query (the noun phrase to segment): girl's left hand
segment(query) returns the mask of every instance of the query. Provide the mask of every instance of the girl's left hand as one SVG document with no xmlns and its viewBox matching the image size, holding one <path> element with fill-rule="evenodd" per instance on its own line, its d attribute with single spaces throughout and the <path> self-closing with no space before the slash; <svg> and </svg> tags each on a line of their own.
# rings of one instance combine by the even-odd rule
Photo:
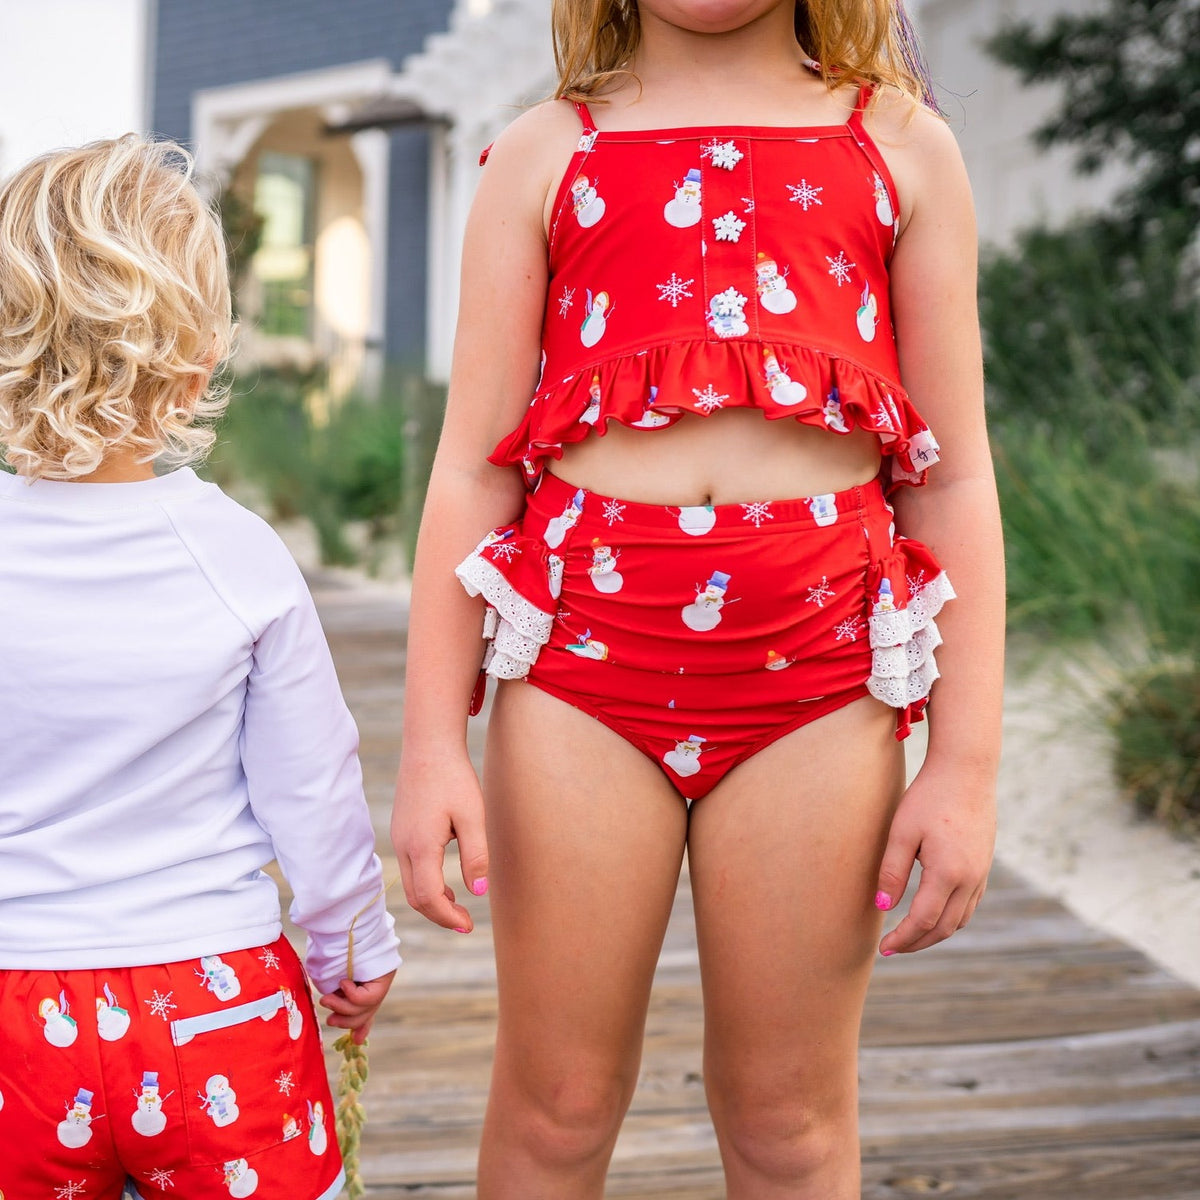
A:
<svg viewBox="0 0 1200 1200">
<path fill-rule="evenodd" d="M 355 1044 L 362 1045 L 368 1036 L 374 1017 L 387 993 L 395 973 L 394 970 L 386 975 L 360 984 L 350 980 L 342 980 L 338 988 L 333 992 L 320 996 L 319 1003 L 333 1013 L 327 1020 L 328 1026 L 350 1030 Z"/>
<path fill-rule="evenodd" d="M 927 762 L 902 798 L 892 822 L 880 872 L 875 906 L 885 911 L 894 907 L 906 890 L 915 862 L 921 862 L 922 871 L 919 886 L 906 917 L 879 943 L 882 956 L 922 950 L 943 941 L 968 923 L 985 891 L 994 845 L 996 824 L 993 773 L 939 767 Z"/>
</svg>

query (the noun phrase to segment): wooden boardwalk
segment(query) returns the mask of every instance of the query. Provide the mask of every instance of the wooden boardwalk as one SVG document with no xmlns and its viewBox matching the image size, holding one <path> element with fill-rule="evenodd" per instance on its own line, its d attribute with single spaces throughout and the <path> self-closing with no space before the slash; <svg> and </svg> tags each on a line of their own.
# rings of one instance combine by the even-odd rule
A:
<svg viewBox="0 0 1200 1200">
<path fill-rule="evenodd" d="M 1131 948 L 1088 927 L 999 868 L 974 923 L 944 947 L 879 963 L 868 1001 L 861 1060 L 864 1200 L 941 1196 L 979 1200 L 1200 1200 L 1200 993 L 1169 976 Z M 391 896 L 407 959 L 372 1035 L 363 1167 L 371 1200 L 468 1200 L 486 1091 L 496 1006 L 486 902 L 471 901 L 478 929 L 469 938 L 441 931 L 409 913 L 398 885 Z M 639 1087 L 614 1157 L 607 1194 L 613 1197 L 718 1200 L 725 1195 L 699 1074 L 702 1019 L 688 881 L 684 874 L 659 968 Z M 317 595 L 346 693 L 363 735 L 362 758 L 386 872 L 395 871 L 386 836 L 403 698 L 404 607 L 387 594 L 322 586 Z"/>
</svg>

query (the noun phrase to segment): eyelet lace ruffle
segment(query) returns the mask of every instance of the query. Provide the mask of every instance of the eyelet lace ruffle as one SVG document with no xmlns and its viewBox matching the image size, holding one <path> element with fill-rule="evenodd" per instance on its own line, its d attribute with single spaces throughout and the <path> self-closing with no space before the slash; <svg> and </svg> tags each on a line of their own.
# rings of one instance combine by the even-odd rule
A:
<svg viewBox="0 0 1200 1200">
<path fill-rule="evenodd" d="M 946 602 L 956 597 L 952 585 L 930 550 L 920 542 L 898 536 L 889 553 L 873 566 L 871 584 L 872 611 L 868 623 L 873 667 L 866 685 L 871 695 L 900 711 L 897 737 L 906 736 L 912 723 L 921 720 L 933 683 L 940 677 L 933 652 L 943 643 L 935 619 Z"/>
<path fill-rule="evenodd" d="M 542 648 L 550 639 L 558 603 L 552 588 L 563 561 L 550 553 L 542 540 L 524 536 L 520 524 L 498 528 L 488 534 L 454 572 L 470 596 L 482 595 L 487 603 L 482 633 L 488 644 L 482 666 L 490 676 L 502 679 L 517 679 L 526 676 Z"/>
</svg>

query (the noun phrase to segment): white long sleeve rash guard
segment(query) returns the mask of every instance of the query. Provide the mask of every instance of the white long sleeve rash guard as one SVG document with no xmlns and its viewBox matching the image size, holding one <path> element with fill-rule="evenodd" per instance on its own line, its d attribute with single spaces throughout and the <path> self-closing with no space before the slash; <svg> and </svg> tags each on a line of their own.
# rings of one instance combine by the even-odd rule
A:
<svg viewBox="0 0 1200 1200">
<path fill-rule="evenodd" d="M 308 933 L 306 965 L 318 989 L 331 991 L 346 974 L 348 930 L 355 915 L 353 972 L 360 981 L 384 975 L 399 963 L 357 757 L 358 740 L 311 597 L 296 565 L 271 527 L 186 468 L 148 481 L 112 484 L 35 481 L 0 473 L 0 968 L 61 970 L 143 965 L 215 954 L 269 943 L 281 932 L 279 894 L 264 867 L 276 857 L 296 896 L 289 915 Z"/>
</svg>

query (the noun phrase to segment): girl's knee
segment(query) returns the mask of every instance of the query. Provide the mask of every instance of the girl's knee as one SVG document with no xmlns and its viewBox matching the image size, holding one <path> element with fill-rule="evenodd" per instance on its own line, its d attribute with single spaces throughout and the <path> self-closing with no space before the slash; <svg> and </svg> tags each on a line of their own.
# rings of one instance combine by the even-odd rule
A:
<svg viewBox="0 0 1200 1200">
<path fill-rule="evenodd" d="M 857 1107 L 855 1098 L 815 1100 L 805 1097 L 798 1089 L 784 1096 L 767 1088 L 746 1088 L 718 1097 L 710 1096 L 710 1105 L 725 1157 L 733 1157 L 744 1171 L 761 1178 L 785 1183 L 819 1176 L 843 1159 L 858 1160 Z"/>
<path fill-rule="evenodd" d="M 609 1153 L 632 1095 L 633 1081 L 627 1084 L 618 1078 L 580 1069 L 567 1078 L 536 1084 L 526 1078 L 494 1098 L 497 1115 L 508 1130 L 508 1135 L 520 1141 L 529 1155 L 545 1165 L 562 1167 L 581 1163 Z"/>
</svg>

